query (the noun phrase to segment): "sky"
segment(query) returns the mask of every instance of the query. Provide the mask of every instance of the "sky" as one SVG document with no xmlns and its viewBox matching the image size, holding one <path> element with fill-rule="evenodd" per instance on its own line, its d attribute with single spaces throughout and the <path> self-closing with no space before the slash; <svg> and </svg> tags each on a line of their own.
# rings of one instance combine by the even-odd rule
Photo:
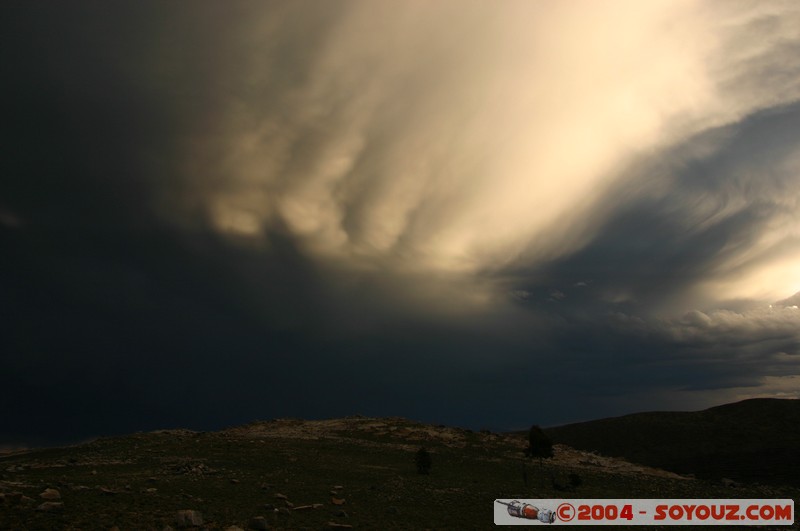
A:
<svg viewBox="0 0 800 531">
<path fill-rule="evenodd" d="M 694 410 L 751 397 L 799 398 L 800 382 L 800 3 L 789 1 L 404 0 L 81 2 L 5 2 L 0 9 L 1 121 L 0 195 L 0 401 L 4 406 L 0 445 L 38 445 L 170 427 L 212 430 L 260 419 L 288 417 L 395 416 L 478 429 L 508 430 L 561 424 L 647 410 Z"/>
</svg>

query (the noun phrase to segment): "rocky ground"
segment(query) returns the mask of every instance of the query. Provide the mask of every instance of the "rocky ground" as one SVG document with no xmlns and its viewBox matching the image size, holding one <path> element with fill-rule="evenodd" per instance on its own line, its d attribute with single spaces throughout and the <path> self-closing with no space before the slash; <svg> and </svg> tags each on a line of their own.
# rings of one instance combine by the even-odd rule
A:
<svg viewBox="0 0 800 531">
<path fill-rule="evenodd" d="M 492 525 L 493 499 L 503 498 L 797 498 L 798 492 L 773 486 L 709 483 L 556 444 L 553 458 L 541 464 L 521 457 L 526 440 L 518 435 L 477 432 L 451 427 L 425 425 L 398 418 L 353 418 L 313 421 L 285 419 L 254 423 L 213 433 L 170 430 L 99 440 L 73 447 L 30 451 L 0 457 L 0 529 L 181 529 L 489 529 Z M 424 445 L 432 455 L 433 467 L 429 475 L 417 474 L 413 454 Z"/>
</svg>

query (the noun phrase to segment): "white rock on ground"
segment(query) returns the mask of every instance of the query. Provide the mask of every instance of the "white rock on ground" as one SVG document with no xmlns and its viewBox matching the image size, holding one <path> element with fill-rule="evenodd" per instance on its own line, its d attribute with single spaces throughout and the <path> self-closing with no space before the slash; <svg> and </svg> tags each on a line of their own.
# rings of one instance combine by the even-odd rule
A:
<svg viewBox="0 0 800 531">
<path fill-rule="evenodd" d="M 177 512 L 176 519 L 176 524 L 180 527 L 184 527 L 203 526 L 203 521 L 202 514 L 198 511 L 192 510 L 181 510 Z"/>
<path fill-rule="evenodd" d="M 45 502 L 40 505 L 37 508 L 38 511 L 50 512 L 61 511 L 63 510 L 63 502 Z"/>
</svg>

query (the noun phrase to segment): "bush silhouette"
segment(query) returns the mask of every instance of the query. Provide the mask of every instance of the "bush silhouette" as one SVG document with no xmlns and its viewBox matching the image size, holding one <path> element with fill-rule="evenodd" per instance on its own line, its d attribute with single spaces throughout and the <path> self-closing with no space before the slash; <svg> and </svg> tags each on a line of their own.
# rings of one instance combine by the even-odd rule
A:
<svg viewBox="0 0 800 531">
<path fill-rule="evenodd" d="M 553 457 L 553 453 L 552 442 L 538 425 L 532 425 L 529 431 L 529 444 L 525 451 L 525 456 L 531 458 L 538 457 L 541 465 L 541 459 Z"/>
<path fill-rule="evenodd" d="M 420 449 L 416 453 L 415 459 L 417 470 L 419 474 L 429 474 L 430 470 L 432 466 L 432 459 L 430 454 L 424 447 L 420 447 Z"/>
</svg>

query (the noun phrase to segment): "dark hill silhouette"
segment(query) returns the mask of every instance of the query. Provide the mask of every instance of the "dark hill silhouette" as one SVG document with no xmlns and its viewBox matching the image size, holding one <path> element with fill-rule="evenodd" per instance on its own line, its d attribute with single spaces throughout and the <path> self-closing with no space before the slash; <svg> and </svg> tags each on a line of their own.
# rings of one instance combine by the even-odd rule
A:
<svg viewBox="0 0 800 531">
<path fill-rule="evenodd" d="M 544 430 L 554 443 L 566 444 L 578 449 L 591 451 L 683 474 L 693 474 L 700 478 L 711 479 L 728 478 L 737 481 L 800 486 L 800 400 L 776 399 L 751 399 L 695 412 L 648 412 L 548 428 Z"/>
</svg>

